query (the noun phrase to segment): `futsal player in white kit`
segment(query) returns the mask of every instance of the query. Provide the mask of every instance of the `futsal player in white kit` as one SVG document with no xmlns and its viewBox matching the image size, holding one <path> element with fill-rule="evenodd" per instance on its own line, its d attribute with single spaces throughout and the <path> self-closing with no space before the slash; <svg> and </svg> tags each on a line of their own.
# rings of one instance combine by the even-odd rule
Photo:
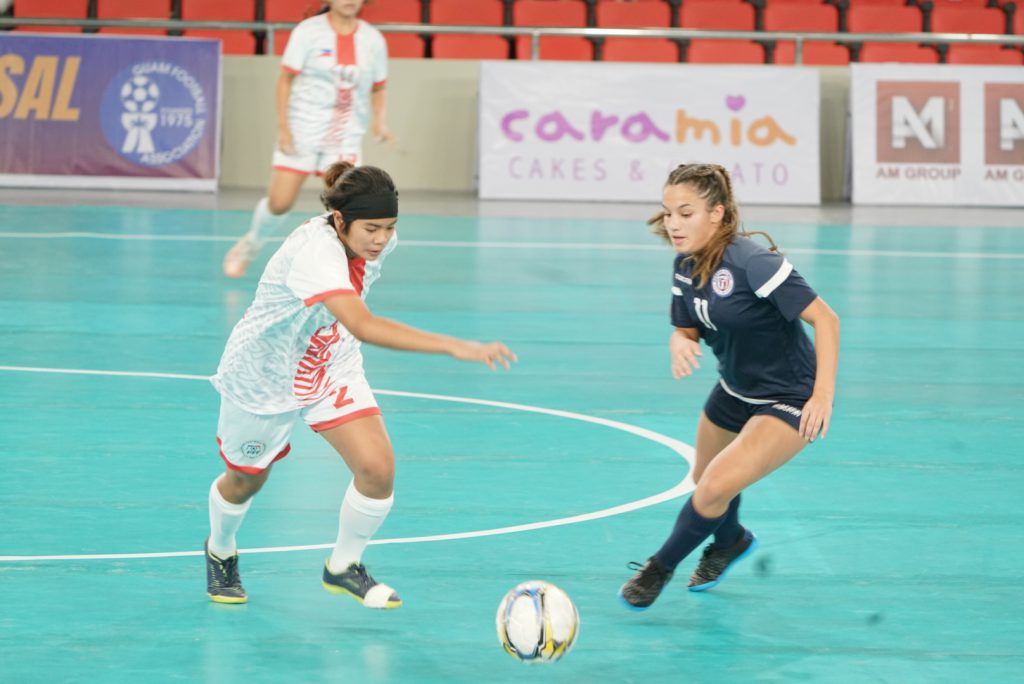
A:
<svg viewBox="0 0 1024 684">
<path fill-rule="evenodd" d="M 385 142 L 394 140 L 386 124 L 387 49 L 385 39 L 377 29 L 357 17 L 364 0 L 329 0 L 323 12 L 299 23 L 290 35 L 283 57 L 276 90 L 278 138 L 274 153 L 268 195 L 259 201 L 254 211 L 249 230 L 228 252 L 222 265 L 225 275 L 235 278 L 243 276 L 267 239 L 279 229 L 296 200 L 303 183 L 310 174 L 322 175 L 328 166 L 338 161 L 348 161 L 358 166 L 362 159 L 362 139 L 369 129 L 376 140 Z"/>
<path fill-rule="evenodd" d="M 350 595 L 369 608 L 398 608 L 402 602 L 393 588 L 375 581 L 361 561 L 363 551 L 391 509 L 393 500 L 394 456 L 381 414 L 364 374 L 360 346 L 364 342 L 401 350 L 448 354 L 457 359 L 507 367 L 517 357 L 501 342 L 481 343 L 426 332 L 373 314 L 363 301 L 380 274 L 382 261 L 395 246 L 399 196 L 389 175 L 376 167 L 340 162 L 328 169 L 325 178 L 331 185 L 321 196 L 329 212 L 304 222 L 284 242 L 267 264 L 250 307 L 232 332 L 212 382 L 222 396 L 217 438 L 227 470 L 216 478 L 209 491 L 210 533 L 206 544 L 207 594 L 216 603 L 243 603 L 248 600 L 239 575 L 236 533 L 255 495 L 265 483 L 275 462 L 288 454 L 291 431 L 300 420 L 322 436 L 342 457 L 353 476 L 341 506 L 337 540 L 323 570 L 323 585 L 328 591 Z"/>
</svg>

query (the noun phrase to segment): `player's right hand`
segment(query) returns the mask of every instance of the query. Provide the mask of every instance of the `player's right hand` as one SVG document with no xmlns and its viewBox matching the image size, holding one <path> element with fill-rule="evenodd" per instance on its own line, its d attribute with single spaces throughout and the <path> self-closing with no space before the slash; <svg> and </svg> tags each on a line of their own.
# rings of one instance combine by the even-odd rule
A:
<svg viewBox="0 0 1024 684">
<path fill-rule="evenodd" d="M 277 146 L 279 150 L 285 154 L 291 155 L 295 155 L 294 142 L 293 137 L 289 129 L 279 130 Z"/>
<path fill-rule="evenodd" d="M 698 357 L 703 356 L 699 343 L 679 332 L 675 332 L 670 336 L 669 347 L 672 373 L 674 378 L 678 379 L 692 375 L 693 370 L 700 367 Z"/>
<path fill-rule="evenodd" d="M 492 370 L 496 370 L 497 364 L 502 365 L 506 369 L 510 368 L 510 362 L 515 362 L 519 359 L 506 345 L 500 342 L 481 343 L 470 341 L 460 340 L 452 350 L 451 355 L 458 360 L 469 361 L 475 361 L 484 363 Z"/>
</svg>

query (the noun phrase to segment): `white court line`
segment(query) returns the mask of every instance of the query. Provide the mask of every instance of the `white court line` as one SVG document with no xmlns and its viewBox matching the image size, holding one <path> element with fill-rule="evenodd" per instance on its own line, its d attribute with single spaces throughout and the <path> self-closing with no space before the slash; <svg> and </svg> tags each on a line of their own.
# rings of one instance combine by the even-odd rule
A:
<svg viewBox="0 0 1024 684">
<path fill-rule="evenodd" d="M 596 520 L 621 514 L 662 503 L 684 495 L 694 489 L 691 475 L 694 455 L 692 447 L 680 441 L 650 430 L 612 420 L 566 411 L 521 404 L 462 397 L 388 390 L 374 390 L 376 394 L 480 405 L 554 416 L 614 428 L 656 442 L 674 451 L 687 461 L 690 467 L 685 478 L 673 487 L 660 493 L 632 502 L 592 512 L 555 519 L 504 527 L 455 533 L 373 540 L 369 544 L 394 544 L 445 541 L 515 533 Z M 203 551 L 180 551 L 174 552 L 107 554 L 0 556 L 0 562 L 70 560 L 108 560 L 165 558 L 203 555 Z M 0 366 L 0 371 L 105 376 L 209 380 L 208 376 L 183 374 L 8 366 Z M 271 553 L 334 548 L 334 543 L 313 545 L 241 549 L 242 553 Z"/>
<path fill-rule="evenodd" d="M 654 244 L 570 242 L 453 241 L 430 241 L 401 239 L 400 247 L 439 248 L 554 250 L 643 251 L 671 252 L 667 246 Z M 787 247 L 784 253 L 868 257 L 907 258 L 971 259 L 1024 260 L 1024 253 L 1010 252 L 907 251 L 899 250 L 834 249 Z M 238 236 L 114 234 L 87 232 L 23 233 L 13 232 L 0 232 L 0 238 L 21 239 L 92 239 L 138 241 L 161 241 L 234 242 Z M 284 237 L 269 238 L 267 242 L 282 242 Z"/>
</svg>

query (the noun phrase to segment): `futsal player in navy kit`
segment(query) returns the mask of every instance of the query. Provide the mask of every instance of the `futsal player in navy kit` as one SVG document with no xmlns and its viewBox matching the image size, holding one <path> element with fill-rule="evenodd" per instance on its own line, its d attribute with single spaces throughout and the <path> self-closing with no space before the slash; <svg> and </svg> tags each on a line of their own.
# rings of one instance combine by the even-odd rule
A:
<svg viewBox="0 0 1024 684">
<path fill-rule="evenodd" d="M 832 411 L 839 346 L 839 318 L 779 252 L 768 235 L 769 249 L 739 230 L 738 213 L 727 170 L 715 164 L 683 164 L 671 172 L 663 191 L 663 210 L 649 222 L 677 253 L 673 277 L 671 315 L 674 328 L 669 341 L 672 375 L 677 379 L 690 376 L 700 365 L 702 339 L 718 359 L 718 378 L 698 419 L 693 478 L 697 487 L 682 509 L 666 542 L 643 564 L 630 564 L 638 572 L 620 588 L 620 597 L 631 609 L 644 610 L 652 604 L 672 577 L 678 563 L 713 535 L 688 583 L 690 591 L 703 591 L 718 585 L 733 564 L 755 551 L 757 538 L 739 523 L 740 493 L 791 459 L 809 443 L 827 434 Z M 813 326 L 816 340 L 812 343 L 802 323 Z"/>
</svg>

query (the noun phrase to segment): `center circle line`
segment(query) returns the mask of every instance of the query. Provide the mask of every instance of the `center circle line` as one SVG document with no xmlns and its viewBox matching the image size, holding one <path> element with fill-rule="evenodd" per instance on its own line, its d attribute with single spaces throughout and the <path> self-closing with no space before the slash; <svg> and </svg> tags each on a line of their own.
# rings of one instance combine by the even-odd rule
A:
<svg viewBox="0 0 1024 684">
<path fill-rule="evenodd" d="M 373 393 L 381 395 L 480 405 L 546 415 L 599 425 L 626 432 L 662 445 L 674 451 L 689 464 L 686 478 L 667 490 L 635 501 L 591 512 L 537 522 L 480 530 L 442 534 L 371 540 L 370 545 L 417 543 L 456 540 L 523 532 L 590 521 L 613 516 L 645 508 L 683 496 L 694 489 L 692 474 L 694 459 L 693 446 L 654 431 L 613 420 L 567 411 L 529 405 L 465 397 L 392 390 L 375 389 Z M 145 553 L 0 556 L 0 562 L 52 561 L 65 560 L 118 560 L 202 556 L 204 551 L 176 551 Z M 208 376 L 158 373 L 0 366 L 0 371 L 105 375 L 121 377 L 147 377 L 169 379 L 208 380 Z M 290 552 L 333 548 L 333 543 L 324 544 L 250 548 L 239 551 L 246 554 Z"/>
</svg>

